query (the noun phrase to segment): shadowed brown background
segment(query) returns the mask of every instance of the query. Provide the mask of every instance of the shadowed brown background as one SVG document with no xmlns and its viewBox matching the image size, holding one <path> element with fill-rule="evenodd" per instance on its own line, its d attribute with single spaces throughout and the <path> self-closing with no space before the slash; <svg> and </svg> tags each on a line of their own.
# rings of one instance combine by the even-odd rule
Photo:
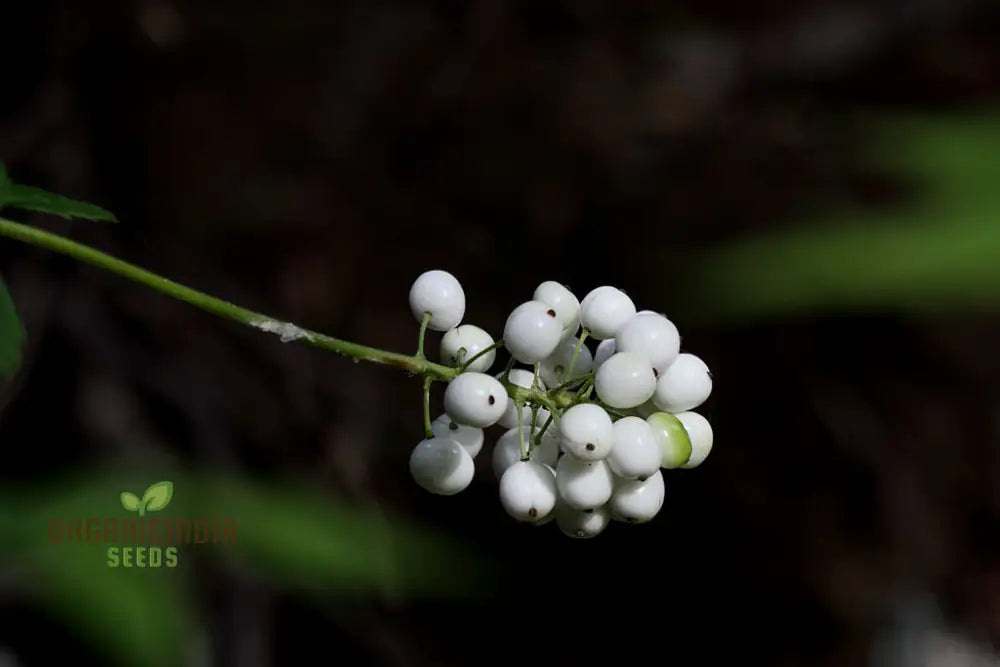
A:
<svg viewBox="0 0 1000 667">
<path fill-rule="evenodd" d="M 601 283 L 623 286 L 639 305 L 674 316 L 688 349 L 708 361 L 716 390 L 704 408 L 716 432 L 715 450 L 701 469 L 668 474 L 667 506 L 653 523 L 582 542 L 512 524 L 500 507 L 486 449 L 472 488 L 453 498 L 428 497 L 407 477 L 407 457 L 422 431 L 418 382 L 390 369 L 362 365 L 218 320 L 100 271 L 12 243 L 0 243 L 0 263 L 29 333 L 28 365 L 6 394 L 0 429 L 2 476 L 21 481 L 96 461 L 182 461 L 210 469 L 270 471 L 323 483 L 358 500 L 453 530 L 509 565 L 509 585 L 462 603 L 333 599 L 311 604 L 207 567 L 201 574 L 213 665 L 283 665 L 308 652 L 334 664 L 455 665 L 508 660 L 569 663 L 642 652 L 680 664 L 863 665 L 896 603 L 914 591 L 937 595 L 951 622 L 985 645 L 1000 641 L 1000 567 L 996 518 L 1000 509 L 1000 362 L 996 317 L 913 319 L 884 316 L 793 318 L 756 325 L 685 326 L 684 256 L 834 201 L 879 201 L 896 190 L 858 168 L 868 107 L 930 108 L 989 100 L 1000 83 L 999 15 L 994 5 L 961 0 L 828 5 L 808 0 L 743 4 L 613 2 L 263 3 L 160 1 L 73 3 L 9 2 L 0 21 L 0 156 L 17 179 L 99 203 L 118 214 L 120 226 L 27 218 L 224 299 L 340 337 L 397 351 L 411 351 L 417 335 L 405 298 L 412 279 L 428 268 L 448 269 L 461 279 L 468 295 L 467 320 L 499 335 L 507 313 L 545 279 L 565 281 L 581 296 Z M 26 666 L 66 654 L 99 664 L 85 643 L 28 604 L 0 603 L 0 639 Z"/>
</svg>

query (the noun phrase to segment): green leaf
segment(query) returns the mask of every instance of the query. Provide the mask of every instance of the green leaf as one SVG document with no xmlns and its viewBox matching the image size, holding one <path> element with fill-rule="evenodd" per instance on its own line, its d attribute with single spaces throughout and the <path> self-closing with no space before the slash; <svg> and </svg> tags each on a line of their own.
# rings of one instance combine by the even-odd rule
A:
<svg viewBox="0 0 1000 667">
<path fill-rule="evenodd" d="M 25 333 L 12 298 L 4 283 L 0 279 L 0 380 L 10 380 L 21 367 L 25 337 Z"/>
<path fill-rule="evenodd" d="M 388 592 L 442 598 L 484 593 L 494 582 L 493 560 L 487 555 L 478 553 L 452 535 L 359 506 L 353 506 L 328 496 L 295 488 L 222 478 L 210 480 L 200 485 L 200 493 L 207 494 L 197 502 L 202 512 L 237 519 L 238 544 L 222 548 L 243 558 L 247 564 L 277 584 L 309 592 L 327 591 L 331 588 L 352 593 Z"/>
<path fill-rule="evenodd" d="M 190 650 L 200 645 L 200 620 L 187 582 L 197 581 L 197 566 L 216 555 L 215 567 L 237 568 L 240 576 L 251 576 L 277 587 L 325 597 L 334 594 L 417 596 L 433 599 L 490 595 L 497 559 L 472 549 L 457 536 L 394 516 L 348 503 L 322 493 L 303 491 L 298 484 L 280 485 L 210 474 L 195 475 L 159 468 L 155 475 L 169 475 L 179 493 L 171 500 L 172 513 L 179 517 L 231 518 L 237 522 L 237 542 L 178 545 L 176 568 L 108 567 L 107 547 L 115 545 L 50 539 L 51 519 L 121 517 L 121 490 L 150 475 L 150 470 L 74 470 L 70 477 L 0 485 L 0 562 L 44 609 L 65 623 L 68 629 L 122 667 L 133 665 L 178 665 L 191 661 Z"/>
<path fill-rule="evenodd" d="M 63 540 L 55 544 L 50 541 L 50 519 L 119 517 L 122 512 L 118 490 L 133 480 L 109 475 L 94 474 L 0 489 L 0 505 L 13 514 L 4 539 L 0 539 L 0 561 L 23 587 L 29 599 L 49 613 L 82 642 L 101 653 L 101 663 L 123 667 L 138 665 L 165 667 L 188 663 L 193 642 L 197 642 L 198 612 L 182 571 L 187 565 L 181 552 L 177 568 L 108 567 L 107 548 L 114 545 Z"/>
<path fill-rule="evenodd" d="M 34 187 L 14 184 L 8 180 L 0 183 L 0 208 L 6 207 L 52 214 L 69 219 L 75 218 L 101 221 L 118 222 L 116 216 L 109 211 L 96 205 L 72 199 Z"/>
<path fill-rule="evenodd" d="M 129 511 L 138 511 L 140 500 L 135 494 L 126 491 L 121 493 L 121 501 L 124 508 Z"/>
<path fill-rule="evenodd" d="M 74 634 L 103 652 L 109 661 L 121 666 L 148 665 L 162 667 L 184 664 L 191 657 L 187 652 L 197 634 L 197 614 L 193 599 L 176 569 L 107 567 L 106 548 L 87 545 L 45 545 L 26 554 L 27 558 L 14 568 L 15 577 L 32 586 L 31 596 L 53 613 Z"/>
<path fill-rule="evenodd" d="M 173 483 L 169 481 L 161 481 L 150 486 L 145 492 L 142 501 L 142 505 L 146 511 L 156 511 L 163 510 L 169 503 L 173 495 Z"/>
<path fill-rule="evenodd" d="M 911 180 L 919 193 L 904 204 L 877 207 L 842 207 L 784 225 L 785 231 L 756 234 L 691 257 L 685 264 L 682 301 L 686 321 L 744 321 L 811 314 L 878 312 L 936 313 L 985 312 L 1000 310 L 1000 190 L 1000 160 L 1000 114 L 992 111 L 967 115 L 891 117 L 870 122 L 873 132 L 868 159 L 872 167 Z"/>
</svg>

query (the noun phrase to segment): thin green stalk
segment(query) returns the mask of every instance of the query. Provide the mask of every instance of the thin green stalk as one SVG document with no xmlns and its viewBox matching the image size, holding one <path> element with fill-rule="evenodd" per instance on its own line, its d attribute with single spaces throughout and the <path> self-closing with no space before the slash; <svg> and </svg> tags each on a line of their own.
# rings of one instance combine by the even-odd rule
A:
<svg viewBox="0 0 1000 667">
<path fill-rule="evenodd" d="M 555 394 L 569 390 L 578 384 L 581 385 L 589 379 L 593 377 L 593 373 L 589 373 L 571 379 L 553 389 L 549 390 L 549 394 Z"/>
<path fill-rule="evenodd" d="M 589 333 L 588 329 L 583 328 L 576 346 L 567 371 L 566 373 L 566 377 L 572 378 L 572 374 L 575 364 L 585 340 L 588 337 Z"/>
<path fill-rule="evenodd" d="M 418 336 L 418 345 L 415 358 L 420 359 L 425 359 L 424 347 L 427 329 L 430 321 L 432 317 L 432 313 L 428 312 L 425 312 L 421 320 Z"/>
<path fill-rule="evenodd" d="M 515 406 L 517 411 L 520 446 L 521 460 L 527 460 L 529 456 L 525 440 L 524 433 L 523 415 L 522 412 L 523 403 L 519 402 L 515 402 Z"/>
<path fill-rule="evenodd" d="M 590 375 L 585 382 L 581 385 L 572 401 L 573 405 L 584 402 L 588 400 L 594 388 L 594 384 L 595 380 L 593 375 Z"/>
<path fill-rule="evenodd" d="M 503 339 L 500 339 L 477 353 L 471 358 L 459 366 L 459 372 L 463 372 L 474 362 L 490 352 L 503 347 L 504 343 Z"/>
<path fill-rule="evenodd" d="M 0 218 L 0 235 L 71 257 L 84 263 L 101 268 L 166 295 L 185 302 L 209 313 L 280 336 L 283 342 L 302 341 L 319 348 L 328 350 L 349 358 L 397 367 L 412 373 L 448 382 L 458 374 L 457 370 L 425 359 L 387 351 L 331 337 L 230 303 L 185 286 L 85 245 L 55 234 L 8 220 Z"/>
<path fill-rule="evenodd" d="M 423 383 L 423 415 L 424 421 L 425 437 L 429 439 L 433 437 L 433 430 L 430 415 L 430 389 L 433 382 L 433 378 L 425 375 Z"/>
<path fill-rule="evenodd" d="M 549 427 L 553 422 L 555 415 L 554 413 L 550 413 L 550 415 L 543 426 L 535 436 L 535 444 L 540 445 L 542 438 Z"/>
<path fill-rule="evenodd" d="M 538 404 L 533 404 L 530 423 L 530 429 L 528 439 L 528 451 L 530 455 L 534 448 L 534 436 L 537 426 L 536 427 L 539 408 Z"/>
</svg>

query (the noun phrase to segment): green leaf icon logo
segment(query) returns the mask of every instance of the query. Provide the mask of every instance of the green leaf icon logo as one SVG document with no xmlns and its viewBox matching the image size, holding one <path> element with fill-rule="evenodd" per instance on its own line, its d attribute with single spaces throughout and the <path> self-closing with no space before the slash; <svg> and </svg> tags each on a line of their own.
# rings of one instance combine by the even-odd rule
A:
<svg viewBox="0 0 1000 667">
<path fill-rule="evenodd" d="M 140 502 L 138 497 L 132 493 L 126 491 L 121 494 L 120 498 L 124 508 L 129 511 L 138 511 Z"/>
<path fill-rule="evenodd" d="M 169 481 L 161 481 L 150 486 L 144 493 L 141 500 L 134 494 L 127 491 L 121 493 L 121 501 L 124 508 L 129 511 L 137 511 L 140 516 L 144 516 L 147 511 L 159 511 L 164 509 L 170 502 L 173 492 L 173 484 Z"/>
<path fill-rule="evenodd" d="M 146 490 L 139 505 L 139 513 L 141 517 L 147 511 L 159 511 L 164 509 L 169 503 L 172 497 L 173 491 L 173 484 L 169 481 L 162 481 L 153 484 Z"/>
</svg>

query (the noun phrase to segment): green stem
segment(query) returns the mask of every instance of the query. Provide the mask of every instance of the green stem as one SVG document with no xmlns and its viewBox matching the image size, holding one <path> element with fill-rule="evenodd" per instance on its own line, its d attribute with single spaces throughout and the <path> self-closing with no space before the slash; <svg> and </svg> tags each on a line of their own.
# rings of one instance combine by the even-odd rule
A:
<svg viewBox="0 0 1000 667">
<path fill-rule="evenodd" d="M 594 384 L 595 380 L 594 375 L 590 374 L 585 381 L 579 388 L 573 400 L 574 405 L 588 400 L 594 388 Z"/>
<path fill-rule="evenodd" d="M 470 365 L 481 357 L 489 353 L 490 352 L 498 349 L 504 345 L 503 339 L 500 339 L 477 353 L 471 358 L 459 366 L 459 372 L 464 372 Z"/>
<path fill-rule="evenodd" d="M 585 340 L 588 336 L 589 332 L 587 328 L 583 328 L 576 346 L 567 371 L 565 377 L 572 378 L 572 374 L 575 364 Z"/>
<path fill-rule="evenodd" d="M 195 290 L 87 246 L 58 235 L 8 220 L 0 218 L 0 235 L 71 257 L 84 263 L 101 268 L 166 295 L 185 302 L 209 313 L 280 336 L 283 342 L 302 341 L 319 348 L 328 350 L 349 358 L 398 367 L 412 373 L 448 382 L 457 375 L 458 370 L 417 357 L 382 350 L 335 338 L 243 308 Z"/>
<path fill-rule="evenodd" d="M 430 389 L 434 379 L 429 376 L 425 376 L 423 383 L 423 411 L 425 434 L 425 436 L 428 440 L 434 436 L 430 415 Z"/>
<path fill-rule="evenodd" d="M 417 351 L 415 355 L 415 359 L 425 359 L 424 346 L 426 334 L 429 322 L 432 317 L 432 313 L 429 312 L 425 312 L 421 320 L 418 336 L 418 344 Z"/>
<path fill-rule="evenodd" d="M 569 390 L 577 385 L 581 386 L 594 376 L 590 373 L 585 375 L 582 375 L 565 382 L 554 389 L 549 390 L 549 394 L 553 394 Z"/>
<path fill-rule="evenodd" d="M 555 417 L 554 413 L 550 413 L 550 415 L 543 426 L 535 436 L 535 442 L 536 446 L 540 444 L 542 438 L 549 427 L 553 422 L 554 417 Z"/>
<path fill-rule="evenodd" d="M 517 411 L 520 446 L 521 460 L 528 460 L 529 457 L 524 435 L 523 415 L 522 412 L 523 403 L 521 402 L 515 401 L 515 406 Z"/>
</svg>

